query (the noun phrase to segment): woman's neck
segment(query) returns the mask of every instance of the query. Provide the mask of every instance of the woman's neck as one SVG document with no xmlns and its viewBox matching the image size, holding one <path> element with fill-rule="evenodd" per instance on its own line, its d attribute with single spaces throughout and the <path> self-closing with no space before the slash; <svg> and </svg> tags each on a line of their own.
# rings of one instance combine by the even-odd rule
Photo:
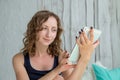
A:
<svg viewBox="0 0 120 80">
<path fill-rule="evenodd" d="M 48 46 L 44 46 L 39 44 L 36 44 L 35 56 L 36 55 L 40 56 L 47 55 L 48 55 L 48 51 L 47 53 L 48 49 Z"/>
</svg>

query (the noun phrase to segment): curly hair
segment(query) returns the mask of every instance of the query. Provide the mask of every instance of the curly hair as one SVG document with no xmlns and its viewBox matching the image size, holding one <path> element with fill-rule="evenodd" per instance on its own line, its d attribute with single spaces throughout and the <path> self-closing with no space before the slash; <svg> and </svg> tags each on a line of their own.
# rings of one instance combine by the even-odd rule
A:
<svg viewBox="0 0 120 80">
<path fill-rule="evenodd" d="M 43 23 L 47 21 L 49 17 L 54 17 L 56 19 L 57 23 L 58 31 L 57 29 L 57 34 L 55 39 L 49 46 L 47 51 L 50 55 L 55 56 L 55 55 L 59 55 L 62 49 L 61 48 L 61 37 L 60 39 L 61 34 L 63 31 L 62 26 L 61 28 L 61 23 L 59 17 L 55 14 L 54 13 L 47 10 L 41 10 L 43 11 L 38 11 L 32 18 L 28 24 L 27 26 L 27 30 L 25 34 L 25 38 L 24 36 L 23 41 L 24 47 L 20 50 L 24 53 L 22 54 L 30 53 L 28 54 L 34 56 L 35 54 L 36 45 L 35 43 L 37 39 L 36 38 L 36 33 L 40 31 L 41 29 L 42 31 L 42 27 L 41 27 Z"/>
</svg>

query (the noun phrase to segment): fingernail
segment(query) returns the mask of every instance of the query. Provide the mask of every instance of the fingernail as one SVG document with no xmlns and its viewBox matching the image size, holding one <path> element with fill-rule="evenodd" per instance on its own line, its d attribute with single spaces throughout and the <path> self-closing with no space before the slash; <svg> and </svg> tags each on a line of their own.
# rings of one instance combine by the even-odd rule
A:
<svg viewBox="0 0 120 80">
<path fill-rule="evenodd" d="M 81 31 L 79 31 L 79 34 L 81 34 Z"/>
<path fill-rule="evenodd" d="M 68 58 L 69 58 L 69 56 L 65 57 Z"/>
<path fill-rule="evenodd" d="M 91 29 L 93 29 L 92 25 L 90 28 Z"/>
<path fill-rule="evenodd" d="M 66 53 L 67 53 L 66 49 L 65 52 Z"/>
<path fill-rule="evenodd" d="M 69 54 L 67 54 L 66 58 L 69 58 Z"/>
<path fill-rule="evenodd" d="M 77 35 L 76 38 L 77 40 Z"/>
<path fill-rule="evenodd" d="M 83 32 L 83 29 L 81 29 L 81 32 Z"/>
</svg>

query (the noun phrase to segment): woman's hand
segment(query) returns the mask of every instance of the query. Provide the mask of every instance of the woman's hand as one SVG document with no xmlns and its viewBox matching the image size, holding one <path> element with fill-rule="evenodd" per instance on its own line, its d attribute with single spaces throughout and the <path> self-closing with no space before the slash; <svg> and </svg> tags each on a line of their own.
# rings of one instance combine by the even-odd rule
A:
<svg viewBox="0 0 120 80">
<path fill-rule="evenodd" d="M 59 55 L 59 61 L 58 62 L 60 63 L 62 59 L 67 58 L 71 57 L 70 56 L 68 52 L 66 51 L 61 51 L 61 53 Z"/>
<path fill-rule="evenodd" d="M 53 80 L 64 80 L 64 79 L 61 75 L 57 75 Z"/>
<path fill-rule="evenodd" d="M 81 58 L 84 58 L 89 60 L 91 56 L 92 53 L 99 43 L 99 41 L 94 42 L 94 36 L 93 32 L 94 30 L 91 26 L 90 32 L 89 30 L 90 38 L 88 38 L 85 32 L 81 29 L 81 32 L 79 32 L 80 38 L 79 40 L 77 37 L 76 41 L 79 46 L 79 47 Z"/>
<path fill-rule="evenodd" d="M 59 68 L 60 72 L 60 73 L 70 69 L 70 68 L 74 68 L 76 66 L 72 64 L 71 64 L 68 59 L 69 57 L 69 53 L 67 51 L 63 51 L 63 53 L 62 51 L 59 57 L 59 64 L 57 68 Z"/>
</svg>

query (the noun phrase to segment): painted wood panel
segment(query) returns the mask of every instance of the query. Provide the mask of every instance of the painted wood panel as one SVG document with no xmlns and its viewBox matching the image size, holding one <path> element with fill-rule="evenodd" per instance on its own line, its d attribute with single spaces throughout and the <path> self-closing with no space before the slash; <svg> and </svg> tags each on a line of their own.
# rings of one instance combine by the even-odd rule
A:
<svg viewBox="0 0 120 80">
<path fill-rule="evenodd" d="M 15 77 L 15 76 L 12 65 L 12 59 L 13 55 L 19 52 L 19 51 L 22 47 L 22 43 L 23 33 L 25 32 L 26 26 L 32 15 L 37 11 L 37 7 L 36 3 L 38 3 L 34 0 L 29 2 L 28 0 L 19 1 L 17 0 L 0 0 L 0 80 L 16 80 Z"/>
</svg>

